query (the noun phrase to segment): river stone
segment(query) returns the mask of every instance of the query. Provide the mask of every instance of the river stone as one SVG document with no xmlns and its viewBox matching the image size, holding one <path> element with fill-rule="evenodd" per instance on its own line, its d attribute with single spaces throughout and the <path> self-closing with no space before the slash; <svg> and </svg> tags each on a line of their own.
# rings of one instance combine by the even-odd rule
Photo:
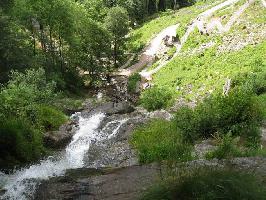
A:
<svg viewBox="0 0 266 200">
<path fill-rule="evenodd" d="M 70 142 L 78 127 L 77 126 L 77 121 L 74 121 L 76 120 L 68 122 L 68 123 L 61 126 L 58 131 L 52 131 L 44 133 L 43 138 L 45 148 L 46 147 L 50 148 L 59 149 L 63 148 Z"/>
</svg>

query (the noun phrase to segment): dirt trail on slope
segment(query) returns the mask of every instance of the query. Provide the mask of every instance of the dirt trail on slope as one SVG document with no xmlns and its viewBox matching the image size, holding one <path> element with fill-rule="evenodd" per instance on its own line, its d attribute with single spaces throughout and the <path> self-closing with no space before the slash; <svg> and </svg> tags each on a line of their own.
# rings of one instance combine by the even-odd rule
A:
<svg viewBox="0 0 266 200">
<path fill-rule="evenodd" d="M 144 52 L 139 59 L 139 60 L 137 63 L 126 69 L 121 69 L 119 73 L 119 75 L 123 75 L 128 76 L 140 70 L 145 66 L 149 65 L 153 63 L 155 59 L 155 57 L 157 53 L 160 49 L 162 45 L 163 38 L 164 38 L 167 36 L 176 36 L 176 29 L 178 28 L 179 24 L 177 24 L 168 27 L 159 33 L 155 38 L 151 40 L 150 45 L 144 49 Z"/>
<path fill-rule="evenodd" d="M 156 73 L 168 63 L 172 61 L 179 53 L 193 31 L 197 29 L 203 34 L 209 33 L 215 30 L 222 34 L 229 31 L 236 21 L 251 4 L 255 2 L 255 0 L 249 0 L 244 4 L 236 11 L 233 14 L 227 23 L 224 26 L 221 22 L 221 20 L 216 18 L 210 19 L 217 11 L 225 7 L 238 3 L 241 0 L 228 0 L 209 9 L 198 15 L 198 16 L 188 27 L 186 32 L 180 40 L 180 44 L 175 44 L 176 48 L 176 52 L 172 58 L 168 60 L 166 59 L 162 59 L 159 66 L 154 69 L 150 71 L 147 71 L 147 66 L 150 66 L 155 61 L 155 57 L 162 45 L 162 41 L 165 36 L 176 36 L 176 29 L 178 28 L 179 24 L 171 26 L 165 29 L 156 36 L 151 42 L 149 46 L 144 49 L 144 53 L 140 57 L 138 62 L 130 67 L 126 69 L 120 69 L 117 75 L 128 76 L 137 72 L 145 67 L 145 69 L 140 72 L 141 76 L 147 79 L 151 79 L 151 76 Z M 266 0 L 261 0 L 263 6 L 266 7 Z"/>
<path fill-rule="evenodd" d="M 264 0 L 261 1 L 263 6 L 266 8 L 266 1 Z"/>
<path fill-rule="evenodd" d="M 162 61 L 160 65 L 156 68 L 153 70 L 147 72 L 145 68 L 140 74 L 144 77 L 147 78 L 152 76 L 152 75 L 156 73 L 168 63 L 172 61 L 178 54 L 188 39 L 191 33 L 196 29 L 198 29 L 201 33 L 205 34 L 211 32 L 216 29 L 217 29 L 219 33 L 221 33 L 228 32 L 236 21 L 240 16 L 251 4 L 255 2 L 255 0 L 249 0 L 236 11 L 225 25 L 222 25 L 221 21 L 217 19 L 212 20 L 211 18 L 208 23 L 208 18 L 212 16 L 215 12 L 225 7 L 236 3 L 240 1 L 241 0 L 228 0 L 200 14 L 192 23 L 188 28 L 185 34 L 181 39 L 181 42 L 177 49 L 175 54 L 172 59 Z M 264 0 L 262 0 L 263 3 Z"/>
</svg>

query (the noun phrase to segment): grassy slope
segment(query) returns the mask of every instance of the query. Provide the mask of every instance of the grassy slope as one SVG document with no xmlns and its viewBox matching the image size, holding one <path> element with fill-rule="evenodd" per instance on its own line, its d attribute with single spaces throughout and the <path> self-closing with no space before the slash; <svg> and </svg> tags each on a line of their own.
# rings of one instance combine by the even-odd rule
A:
<svg viewBox="0 0 266 200">
<path fill-rule="evenodd" d="M 211 6 L 213 6 L 222 1 L 218 0 L 220 1 L 210 0 L 206 1 L 208 2 L 203 2 L 201 1 L 197 3 L 192 6 L 180 9 L 175 12 L 173 11 L 169 11 L 162 13 L 156 14 L 155 16 L 151 17 L 151 19 L 142 26 L 133 30 L 130 35 L 131 37 L 127 45 L 130 51 L 134 52 L 138 52 L 142 50 L 157 33 L 158 33 L 169 26 L 180 23 L 180 28 L 177 30 L 178 34 L 182 34 L 185 30 L 185 28 L 189 22 L 193 19 L 200 13 L 204 11 Z"/>
<path fill-rule="evenodd" d="M 176 98 L 185 97 L 188 101 L 200 99 L 210 93 L 221 92 L 224 84 L 227 78 L 233 79 L 233 83 L 240 81 L 247 82 L 247 77 L 252 74 L 261 73 L 266 74 L 266 43 L 265 38 L 253 38 L 255 42 L 253 45 L 249 45 L 241 49 L 224 50 L 224 52 L 219 51 L 221 46 L 227 46 L 228 38 L 230 43 L 248 39 L 253 35 L 248 32 L 257 33 L 266 26 L 266 10 L 261 7 L 260 2 L 256 2 L 253 6 L 248 9 L 242 16 L 243 19 L 232 28 L 230 32 L 223 35 L 211 34 L 210 36 L 202 35 L 197 31 L 194 32 L 183 48 L 181 54 L 169 63 L 154 76 L 153 83 L 157 86 L 172 90 Z M 176 152 L 171 149 L 179 149 L 172 144 L 178 145 L 180 140 L 180 127 L 184 131 L 191 133 L 195 124 L 201 123 L 200 130 L 194 131 L 200 134 L 206 124 L 208 130 L 211 121 L 208 117 L 213 112 L 215 117 L 218 112 L 222 117 L 227 111 L 229 106 L 225 106 L 226 110 L 220 106 L 217 110 L 213 110 L 213 106 L 209 109 L 210 113 L 205 113 L 206 107 L 203 106 L 203 114 L 199 115 L 198 113 L 190 115 L 193 110 L 185 110 L 180 115 L 180 112 L 175 115 L 180 117 L 181 126 L 177 124 L 178 129 L 170 130 L 164 127 L 170 128 L 172 121 L 163 125 L 159 122 L 154 122 L 135 131 L 132 142 L 139 152 L 141 162 L 147 162 L 168 159 L 185 159 L 178 154 L 185 149 L 182 149 Z M 247 152 L 244 148 L 243 138 L 241 138 L 240 143 L 234 144 L 235 139 L 240 139 L 229 135 L 228 138 L 221 135 L 221 141 L 215 139 L 221 150 L 219 152 L 232 154 L 236 157 L 235 149 L 245 156 L 265 155 L 265 148 L 261 150 L 255 149 L 253 153 L 250 149 L 257 145 L 256 141 L 250 143 L 251 145 Z M 193 50 L 199 48 L 201 44 L 210 42 L 215 40 L 215 46 L 192 54 Z M 264 118 L 266 119 L 265 93 L 257 97 L 264 109 Z M 225 105 L 218 102 L 212 105 Z M 212 156 L 217 158 L 217 151 Z M 230 15 L 230 8 L 228 12 L 222 13 Z M 203 120 L 198 120 L 198 116 L 201 116 Z M 157 101 L 151 101 L 152 106 Z M 234 119 L 234 112 L 232 112 L 232 119 Z M 249 112 L 242 112 L 243 116 Z M 152 100 L 157 99 L 150 95 Z M 147 93 L 150 90 L 146 90 L 143 94 Z M 240 101 L 246 98 L 240 97 Z M 175 134 L 168 134 L 172 131 Z M 238 111 L 243 111 L 243 109 L 238 109 Z M 223 127 L 222 128 L 228 127 L 228 124 Z M 215 124 L 217 120 L 212 121 Z M 254 105 L 258 108 L 261 106 Z M 236 108 L 233 105 L 232 109 Z M 221 121 L 227 121 L 222 119 Z"/>
<path fill-rule="evenodd" d="M 251 73 L 258 71 L 265 70 L 266 66 L 266 43 L 265 41 L 255 46 L 248 46 L 241 50 L 240 51 L 219 53 L 217 51 L 217 47 L 222 44 L 223 36 L 213 34 L 209 37 L 200 35 L 197 30 L 191 35 L 191 37 L 184 46 L 182 56 L 177 57 L 154 76 L 154 83 L 159 86 L 168 87 L 176 91 L 176 97 L 184 96 L 188 99 L 191 100 L 216 90 L 222 90 L 222 87 L 227 77 L 232 78 L 238 77 L 240 75 Z M 259 25 L 265 24 L 266 10 L 260 7 L 259 2 L 257 2 L 254 6 L 250 7 L 243 16 L 247 23 L 256 23 Z M 202 43 L 206 43 L 210 41 L 215 41 L 216 45 L 209 49 L 197 54 L 191 55 L 187 54 L 193 49 L 199 47 Z M 243 37 L 248 37 L 243 28 L 243 24 L 238 24 L 232 29 L 230 34 L 237 34 Z"/>
</svg>

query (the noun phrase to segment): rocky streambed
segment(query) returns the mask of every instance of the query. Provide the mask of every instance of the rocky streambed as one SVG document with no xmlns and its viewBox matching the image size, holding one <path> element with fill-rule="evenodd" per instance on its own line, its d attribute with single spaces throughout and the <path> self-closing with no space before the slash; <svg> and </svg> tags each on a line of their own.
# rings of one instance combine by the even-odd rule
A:
<svg viewBox="0 0 266 200">
<path fill-rule="evenodd" d="M 103 120 L 97 130 L 103 131 L 108 135 L 114 135 L 114 137 L 108 137 L 102 140 L 96 141 L 90 145 L 90 148 L 84 157 L 84 166 L 81 168 L 67 170 L 64 176 L 52 178 L 41 182 L 36 191 L 34 198 L 39 200 L 60 199 L 121 200 L 135 200 L 140 198 L 143 192 L 152 185 L 165 177 L 169 171 L 168 165 L 163 163 L 162 165 L 157 164 L 139 165 L 137 159 L 136 153 L 129 144 L 129 140 L 133 131 L 137 126 L 146 122 L 152 118 L 157 118 L 170 119 L 171 115 L 165 111 L 158 111 L 150 113 L 139 108 L 135 109 L 128 109 L 128 105 L 123 102 L 124 106 L 120 106 L 119 112 L 109 112 L 110 105 L 105 104 L 90 112 L 84 111 L 83 115 L 89 115 L 96 111 L 99 112 L 99 108 L 103 112 L 109 113 L 107 117 Z M 249 171 L 266 177 L 266 158 L 257 157 L 253 158 L 236 158 L 229 160 L 218 160 L 216 159 L 209 161 L 203 159 L 177 164 L 173 170 L 177 171 L 185 169 L 192 169 L 201 167 L 220 168 L 229 168 Z M 195 152 L 199 157 L 211 149 L 216 148 L 211 145 L 209 141 L 203 141 L 202 143 L 195 145 Z M 122 107 L 127 108 L 125 111 Z"/>
<path fill-rule="evenodd" d="M 1 184 L 0 199 L 25 200 L 31 199 L 44 200 L 76 199 L 107 200 L 137 200 L 145 190 L 157 181 L 161 180 L 168 171 L 168 166 L 163 164 L 139 165 L 135 151 L 129 143 L 132 132 L 136 127 L 147 122 L 152 118 L 171 119 L 171 114 L 165 111 L 157 111 L 150 113 L 141 108 L 131 106 L 131 104 L 124 99 L 116 98 L 112 101 L 99 103 L 95 106 L 89 102 L 85 105 L 83 110 L 77 114 L 73 116 L 71 122 L 61 127 L 59 131 L 51 133 L 47 133 L 45 136 L 46 145 L 59 150 L 56 154 L 26 168 L 20 169 L 9 175 L 0 174 Z M 230 167 L 240 169 L 245 169 L 266 176 L 266 158 L 237 158 L 230 160 L 217 160 L 207 161 L 203 159 L 177 165 L 175 169 L 178 171 L 184 168 L 210 167 L 219 168 Z M 195 153 L 200 158 L 207 151 L 214 148 L 209 141 L 205 141 L 195 146 Z"/>
<path fill-rule="evenodd" d="M 27 167 L 19 169 L 8 175 L 1 175 L 1 190 L 0 199 L 17 199 L 22 200 L 39 198 L 35 194 L 40 194 L 39 189 L 48 181 L 52 178 L 57 177 L 63 178 L 65 174 L 68 170 L 79 171 L 83 169 L 92 168 L 91 171 L 104 167 L 113 167 L 132 166 L 137 164 L 137 160 L 135 152 L 129 145 L 128 140 L 133 129 L 140 124 L 144 123 L 149 119 L 148 114 L 144 111 L 136 109 L 124 100 L 119 102 L 110 102 L 98 103 L 97 106 L 88 106 L 80 112 L 72 116 L 71 122 L 61 127 L 59 131 L 50 133 L 46 133 L 45 138 L 46 145 L 59 150 L 55 154 Z M 49 196 L 44 199 L 51 199 Z M 67 143 L 69 144 L 64 148 Z"/>
</svg>

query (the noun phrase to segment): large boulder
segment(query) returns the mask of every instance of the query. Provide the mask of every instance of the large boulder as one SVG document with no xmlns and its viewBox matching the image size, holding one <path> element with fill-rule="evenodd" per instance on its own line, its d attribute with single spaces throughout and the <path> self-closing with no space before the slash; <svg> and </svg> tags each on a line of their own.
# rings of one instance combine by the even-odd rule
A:
<svg viewBox="0 0 266 200">
<path fill-rule="evenodd" d="M 77 129 L 77 122 L 73 121 L 71 121 L 67 123 L 63 125 L 62 125 L 58 131 L 51 131 L 44 133 L 43 139 L 44 143 L 44 146 L 49 148 L 60 149 L 65 147 L 71 140 Z"/>
</svg>

